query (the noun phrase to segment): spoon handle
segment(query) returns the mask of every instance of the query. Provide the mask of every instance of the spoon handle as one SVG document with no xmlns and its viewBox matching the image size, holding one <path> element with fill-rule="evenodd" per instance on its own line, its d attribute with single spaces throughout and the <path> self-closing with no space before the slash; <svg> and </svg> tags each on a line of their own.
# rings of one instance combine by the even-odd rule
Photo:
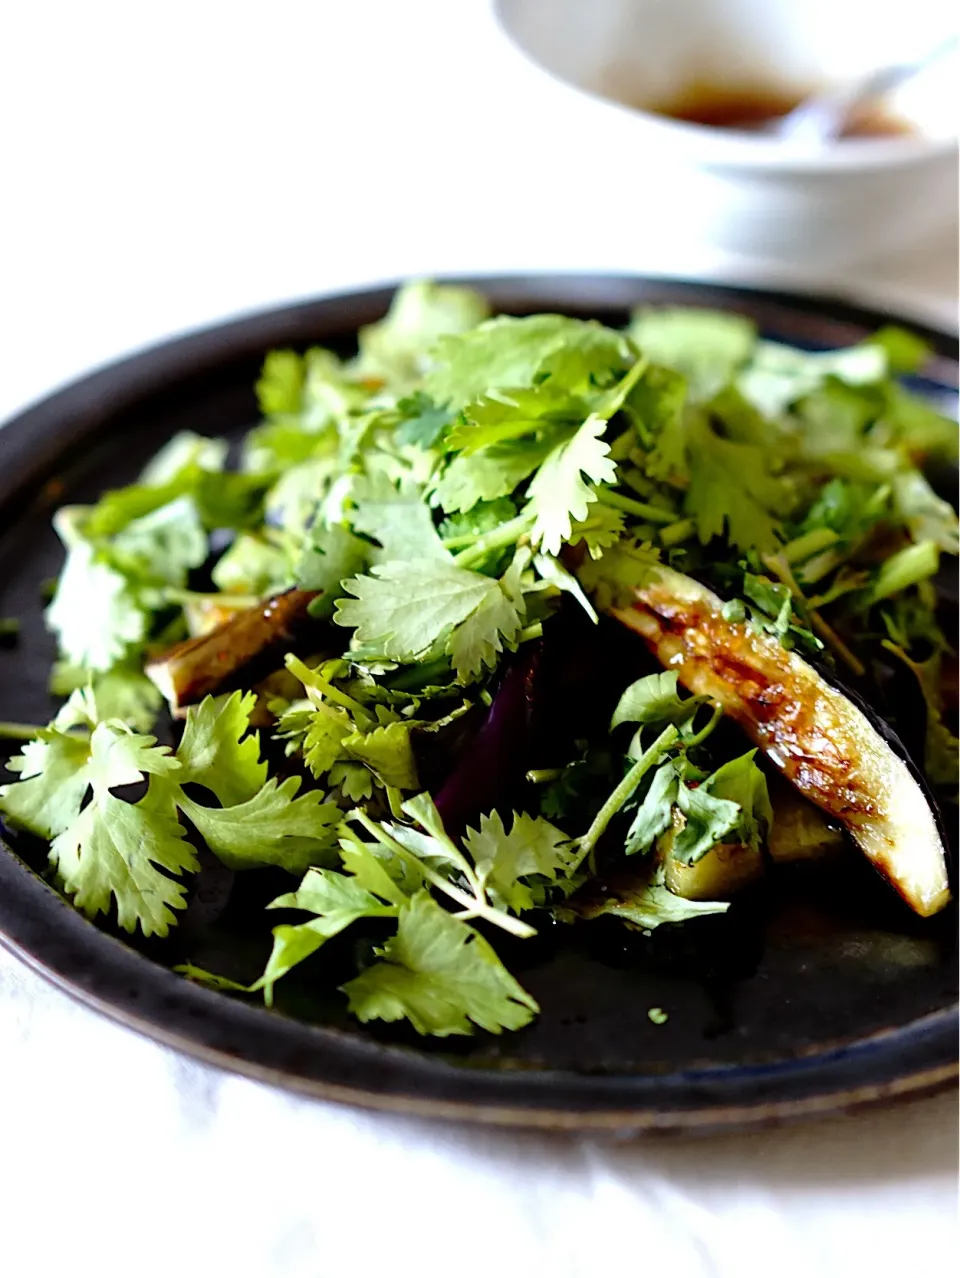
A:
<svg viewBox="0 0 960 1278">
<path fill-rule="evenodd" d="M 776 133 L 782 140 L 822 143 L 834 140 L 841 135 L 856 107 L 886 95 L 957 48 L 959 36 L 951 35 L 930 51 L 911 62 L 880 68 L 861 79 L 822 94 L 815 94 L 788 113 L 777 124 Z"/>
</svg>

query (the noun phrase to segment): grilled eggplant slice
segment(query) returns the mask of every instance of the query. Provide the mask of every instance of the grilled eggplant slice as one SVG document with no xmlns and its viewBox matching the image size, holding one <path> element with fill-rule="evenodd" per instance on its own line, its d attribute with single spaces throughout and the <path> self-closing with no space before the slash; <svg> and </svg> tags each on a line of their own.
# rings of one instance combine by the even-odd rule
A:
<svg viewBox="0 0 960 1278">
<path fill-rule="evenodd" d="M 246 679 L 247 685 L 265 677 L 282 664 L 284 653 L 315 626 L 307 609 L 317 592 L 291 589 L 235 614 L 205 634 L 184 641 L 147 664 L 145 672 L 167 700 L 173 717 L 185 717 L 186 707 L 202 700 L 206 695 L 231 690 Z"/>
<path fill-rule="evenodd" d="M 796 788 L 848 831 L 854 841 L 917 914 L 927 917 L 941 910 L 950 898 L 944 845 L 934 804 L 892 731 L 846 691 L 832 685 L 796 652 L 786 651 L 774 637 L 722 617 L 723 601 L 698 581 L 663 567 L 654 567 L 633 590 L 628 607 L 619 599 L 611 609 L 614 616 L 641 636 L 664 667 L 676 670 L 681 683 L 694 693 L 710 697 L 732 718 Z"/>
</svg>

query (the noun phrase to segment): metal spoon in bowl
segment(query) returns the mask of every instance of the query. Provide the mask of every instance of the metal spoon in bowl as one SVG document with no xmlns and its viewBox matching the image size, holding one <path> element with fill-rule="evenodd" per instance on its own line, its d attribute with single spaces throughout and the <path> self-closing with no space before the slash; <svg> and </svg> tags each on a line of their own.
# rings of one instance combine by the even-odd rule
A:
<svg viewBox="0 0 960 1278">
<path fill-rule="evenodd" d="M 769 133 L 783 141 L 813 149 L 826 145 L 840 138 L 851 122 L 864 107 L 880 99 L 930 67 L 944 56 L 957 48 L 958 37 L 953 35 L 913 62 L 881 68 L 851 83 L 813 95 L 769 126 Z"/>
</svg>

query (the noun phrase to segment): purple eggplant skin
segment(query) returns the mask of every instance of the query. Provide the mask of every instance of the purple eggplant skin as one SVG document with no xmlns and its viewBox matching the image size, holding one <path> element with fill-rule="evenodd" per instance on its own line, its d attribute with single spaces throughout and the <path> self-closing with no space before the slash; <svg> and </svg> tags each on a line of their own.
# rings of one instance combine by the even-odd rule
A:
<svg viewBox="0 0 960 1278">
<path fill-rule="evenodd" d="M 532 715 L 541 650 L 540 642 L 529 642 L 521 648 L 505 674 L 484 721 L 435 796 L 435 804 L 449 834 L 458 837 L 469 826 L 477 826 L 480 815 L 511 805 L 523 785 L 530 749 Z"/>
<path fill-rule="evenodd" d="M 940 805 L 923 771 L 896 731 L 870 704 L 861 693 L 837 677 L 836 671 L 827 668 L 819 661 L 816 665 L 818 673 L 843 695 L 864 715 L 887 746 L 905 765 L 918 787 L 930 810 L 945 852 L 949 889 L 954 901 L 957 896 L 957 871 L 958 833 L 955 822 L 952 827 L 947 825 Z"/>
</svg>

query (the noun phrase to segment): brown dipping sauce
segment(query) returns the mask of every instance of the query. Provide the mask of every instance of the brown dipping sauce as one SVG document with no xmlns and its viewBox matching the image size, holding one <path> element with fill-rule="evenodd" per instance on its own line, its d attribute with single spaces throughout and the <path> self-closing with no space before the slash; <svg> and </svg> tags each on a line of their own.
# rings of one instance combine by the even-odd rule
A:
<svg viewBox="0 0 960 1278">
<path fill-rule="evenodd" d="M 755 132 L 787 114 L 802 102 L 806 95 L 759 87 L 695 83 L 681 94 L 666 102 L 642 108 L 680 121 L 708 127 L 741 132 Z M 878 108 L 866 108 L 854 117 L 840 136 L 844 138 L 878 138 L 910 135 L 914 130 L 910 123 Z"/>
</svg>

